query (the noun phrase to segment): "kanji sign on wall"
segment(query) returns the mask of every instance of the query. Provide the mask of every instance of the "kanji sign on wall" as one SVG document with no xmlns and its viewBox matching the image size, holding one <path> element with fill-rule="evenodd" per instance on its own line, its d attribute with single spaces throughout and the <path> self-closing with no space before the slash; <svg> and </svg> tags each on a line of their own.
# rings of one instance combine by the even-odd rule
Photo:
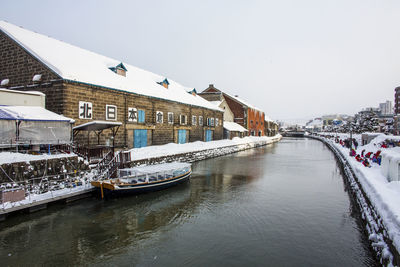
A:
<svg viewBox="0 0 400 267">
<path fill-rule="evenodd" d="M 91 102 L 87 102 L 79 101 L 79 118 L 82 119 L 92 119 L 93 109 L 92 103 Z"/>
<path fill-rule="evenodd" d="M 117 118 L 117 107 L 114 105 L 106 105 L 106 120 L 116 120 Z"/>
<path fill-rule="evenodd" d="M 137 116 L 137 109 L 135 108 L 129 107 L 128 110 L 128 121 L 131 122 L 137 122 L 138 117 Z"/>
</svg>

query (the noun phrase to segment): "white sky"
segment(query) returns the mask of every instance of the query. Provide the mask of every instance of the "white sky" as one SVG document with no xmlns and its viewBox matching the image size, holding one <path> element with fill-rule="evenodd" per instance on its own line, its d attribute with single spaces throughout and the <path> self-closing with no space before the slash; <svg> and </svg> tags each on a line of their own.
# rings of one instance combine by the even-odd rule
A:
<svg viewBox="0 0 400 267">
<path fill-rule="evenodd" d="M 220 1 L 216 0 L 196 1 L 94 1 L 27 1 L 1 0 L 0 5 L 0 18 L 23 27 L 154 72 L 202 92 L 212 82 L 217 88 L 239 96 L 265 111 L 271 118 L 288 120 L 307 119 L 325 114 L 338 113 L 354 114 L 366 106 L 377 106 L 380 101 L 393 100 L 395 87 L 400 86 L 400 0 L 328 0 Z"/>
</svg>

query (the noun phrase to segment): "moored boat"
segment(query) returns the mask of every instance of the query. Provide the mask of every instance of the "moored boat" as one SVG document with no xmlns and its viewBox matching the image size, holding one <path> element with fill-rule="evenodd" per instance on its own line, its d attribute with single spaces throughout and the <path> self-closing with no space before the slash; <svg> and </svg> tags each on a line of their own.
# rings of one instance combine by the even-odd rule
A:
<svg viewBox="0 0 400 267">
<path fill-rule="evenodd" d="M 166 163 L 154 165 L 120 169 L 118 171 L 118 178 L 99 181 L 92 181 L 91 184 L 99 190 L 102 198 L 105 196 L 110 195 L 136 194 L 141 193 L 155 191 L 167 188 L 177 184 L 188 180 L 192 172 L 190 163 L 173 162 L 172 163 Z"/>
<path fill-rule="evenodd" d="M 305 131 L 299 130 L 295 130 L 293 131 L 284 131 L 282 134 L 282 136 L 287 137 L 304 137 L 305 133 Z"/>
</svg>

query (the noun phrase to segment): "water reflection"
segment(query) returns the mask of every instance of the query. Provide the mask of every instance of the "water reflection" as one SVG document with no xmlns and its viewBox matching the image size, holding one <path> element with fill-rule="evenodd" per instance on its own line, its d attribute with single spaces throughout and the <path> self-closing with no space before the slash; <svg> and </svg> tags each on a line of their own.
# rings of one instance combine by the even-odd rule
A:
<svg viewBox="0 0 400 267">
<path fill-rule="evenodd" d="M 342 177 L 330 151 L 318 142 L 304 139 L 284 139 L 280 144 L 241 152 L 233 155 L 207 160 L 194 164 L 191 182 L 170 189 L 154 193 L 105 201 L 90 199 L 67 206 L 56 207 L 25 217 L 15 217 L 0 224 L 0 257 L 5 265 L 59 265 L 119 265 L 172 266 L 191 265 L 196 266 L 219 265 L 240 266 L 245 265 L 297 266 L 328 265 L 334 266 L 365 265 L 370 266 L 375 264 L 367 245 L 354 217 L 355 210 L 344 191 Z"/>
</svg>

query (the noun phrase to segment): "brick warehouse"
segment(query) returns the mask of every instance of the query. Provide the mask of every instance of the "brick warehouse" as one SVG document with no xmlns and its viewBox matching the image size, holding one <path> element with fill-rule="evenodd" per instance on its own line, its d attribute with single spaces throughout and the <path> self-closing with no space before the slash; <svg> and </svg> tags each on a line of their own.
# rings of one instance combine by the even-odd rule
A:
<svg viewBox="0 0 400 267">
<path fill-rule="evenodd" d="M 0 79 L 4 88 L 28 91 L 39 91 L 46 94 L 46 108 L 52 111 L 74 119 L 77 126 L 96 121 L 107 122 L 121 122 L 120 127 L 114 138 L 115 146 L 128 148 L 171 143 L 178 143 L 215 140 L 222 139 L 223 133 L 223 111 L 194 93 L 192 88 L 187 88 L 173 81 L 166 78 L 118 61 L 68 44 L 40 34 L 29 31 L 6 22 L 0 21 Z M 89 138 L 88 133 L 81 132 L 75 137 L 77 142 L 85 144 L 89 140 L 89 145 L 102 144 L 110 144 L 113 132 L 109 129 L 101 132 L 89 132 Z"/>
<path fill-rule="evenodd" d="M 265 116 L 264 112 L 241 99 L 237 96 L 233 96 L 214 87 L 215 85 L 211 84 L 202 92 L 198 94 L 207 100 L 212 101 L 219 99 L 222 95 L 234 115 L 234 122 L 237 123 L 245 128 L 249 131 L 249 135 L 256 136 L 265 136 Z"/>
</svg>

